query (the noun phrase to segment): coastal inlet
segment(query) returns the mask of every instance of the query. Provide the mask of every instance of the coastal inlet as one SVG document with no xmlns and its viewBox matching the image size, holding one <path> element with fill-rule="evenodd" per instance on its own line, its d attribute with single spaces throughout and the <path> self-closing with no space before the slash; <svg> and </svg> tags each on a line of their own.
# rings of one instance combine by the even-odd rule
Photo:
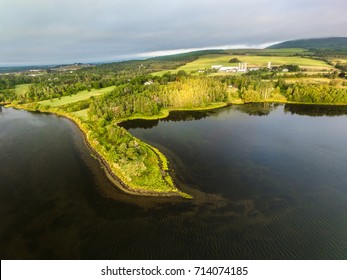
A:
<svg viewBox="0 0 347 280">
<path fill-rule="evenodd" d="M 168 118 L 157 121 L 134 121 L 123 124 L 134 136 L 158 148 L 168 159 L 175 181 L 183 191 L 193 195 L 193 200 L 173 198 L 140 197 L 126 194 L 115 187 L 108 179 L 98 161 L 92 157 L 78 128 L 69 120 L 51 115 L 4 108 L 0 112 L 0 233 L 0 255 L 2 259 L 347 259 L 347 179 L 344 173 L 347 169 L 346 128 L 346 107 L 258 104 L 228 107 L 204 112 L 171 112 Z"/>
</svg>

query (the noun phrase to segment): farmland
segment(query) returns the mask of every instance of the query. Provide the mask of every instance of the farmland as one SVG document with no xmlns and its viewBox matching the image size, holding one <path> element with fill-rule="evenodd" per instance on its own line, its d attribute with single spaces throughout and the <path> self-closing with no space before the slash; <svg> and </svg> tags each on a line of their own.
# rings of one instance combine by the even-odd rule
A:
<svg viewBox="0 0 347 280">
<path fill-rule="evenodd" d="M 19 84 L 21 85 L 16 85 L 15 88 L 15 92 L 17 96 L 19 96 L 26 93 L 28 90 L 31 84 Z"/>
<path fill-rule="evenodd" d="M 87 117 L 87 113 L 88 109 L 85 109 L 81 110 L 73 112 L 71 113 L 77 117 L 81 118 L 82 119 L 86 119 Z"/>
<path fill-rule="evenodd" d="M 104 88 L 100 89 L 94 89 L 89 91 L 87 90 L 81 91 L 74 95 L 61 97 L 62 98 L 55 98 L 51 100 L 46 100 L 39 102 L 38 103 L 38 104 L 43 105 L 48 105 L 51 107 L 57 107 L 84 100 L 91 98 L 89 97 L 98 96 L 110 92 L 116 87 L 114 86 Z"/>
<path fill-rule="evenodd" d="M 211 65 L 235 66 L 239 63 L 229 63 L 230 59 L 235 58 L 243 62 L 247 62 L 248 67 L 267 67 L 267 63 L 270 62 L 272 66 L 277 66 L 289 64 L 294 64 L 299 66 L 303 69 L 313 71 L 324 71 L 332 69 L 334 67 L 321 60 L 296 56 L 291 55 L 295 51 L 291 50 L 286 52 L 278 52 L 278 54 L 271 52 L 271 55 L 260 53 L 258 52 L 250 55 L 246 54 L 245 55 L 235 54 L 239 52 L 235 52 L 234 54 L 217 54 L 205 55 L 174 70 L 170 70 L 171 73 L 176 73 L 181 70 L 183 70 L 189 73 L 200 70 L 206 70 L 211 69 Z M 161 71 L 154 74 L 161 75 L 168 71 Z M 291 54 L 290 56 L 286 56 L 287 54 Z"/>
<path fill-rule="evenodd" d="M 273 56 L 297 56 L 308 55 L 312 54 L 312 52 L 306 49 L 300 48 L 284 48 L 282 49 L 242 49 L 230 50 L 226 51 L 228 54 L 233 55 L 241 54 L 252 55 Z"/>
</svg>

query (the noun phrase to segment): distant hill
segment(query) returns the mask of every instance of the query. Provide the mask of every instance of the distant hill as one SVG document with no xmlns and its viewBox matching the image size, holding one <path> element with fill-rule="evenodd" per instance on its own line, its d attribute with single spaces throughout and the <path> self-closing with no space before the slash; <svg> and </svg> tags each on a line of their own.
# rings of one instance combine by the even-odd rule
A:
<svg viewBox="0 0 347 280">
<path fill-rule="evenodd" d="M 9 73 L 22 72 L 32 70 L 48 69 L 49 67 L 53 67 L 51 66 L 43 65 L 39 66 L 35 66 L 31 65 L 32 66 L 15 66 L 1 67 L 0 65 L 0 73 Z"/>
<path fill-rule="evenodd" d="M 347 37 L 330 37 L 328 38 L 321 38 L 307 39 L 303 39 L 287 41 L 269 46 L 267 49 L 272 49 L 291 48 L 295 48 L 316 49 L 324 49 L 343 50 L 347 50 Z"/>
<path fill-rule="evenodd" d="M 167 61 L 189 61 L 197 59 L 200 56 L 210 54 L 220 54 L 225 53 L 225 50 L 217 49 L 211 49 L 209 50 L 202 50 L 189 52 L 185 53 L 181 53 L 177 54 L 169 55 L 162 56 L 150 58 L 147 60 Z"/>
</svg>

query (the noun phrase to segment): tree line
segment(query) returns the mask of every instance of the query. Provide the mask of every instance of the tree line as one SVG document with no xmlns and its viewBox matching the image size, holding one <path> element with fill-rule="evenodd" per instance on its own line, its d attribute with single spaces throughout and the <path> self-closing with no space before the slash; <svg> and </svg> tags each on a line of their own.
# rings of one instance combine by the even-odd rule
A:
<svg viewBox="0 0 347 280">
<path fill-rule="evenodd" d="M 164 81 L 162 77 L 155 80 L 151 80 L 151 84 L 147 85 L 145 83 L 139 82 L 139 78 L 117 87 L 114 91 L 103 96 L 95 98 L 91 104 L 89 110 L 89 114 L 91 118 L 98 119 L 103 118 L 107 120 L 125 118 L 136 114 L 147 116 L 157 115 L 163 108 L 173 109 L 178 108 L 186 108 L 203 107 L 215 102 L 227 102 L 227 88 L 226 84 L 217 79 L 202 77 L 188 77 L 176 76 L 176 80 L 172 82 Z"/>
<path fill-rule="evenodd" d="M 317 84 L 298 82 L 300 83 L 295 83 L 288 86 L 285 95 L 289 102 L 290 101 L 308 103 L 347 103 L 347 88 L 341 88 L 327 84 Z"/>
</svg>

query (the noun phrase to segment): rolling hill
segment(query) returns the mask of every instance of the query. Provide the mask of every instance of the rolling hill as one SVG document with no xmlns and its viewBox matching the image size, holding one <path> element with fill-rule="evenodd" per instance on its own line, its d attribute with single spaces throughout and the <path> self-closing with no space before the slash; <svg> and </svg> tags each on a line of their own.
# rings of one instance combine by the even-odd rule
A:
<svg viewBox="0 0 347 280">
<path fill-rule="evenodd" d="M 323 38 L 303 39 L 287 41 L 269 46 L 267 49 L 293 48 L 317 49 L 322 49 L 343 50 L 347 50 L 347 37 L 331 37 L 327 38 Z"/>
</svg>

